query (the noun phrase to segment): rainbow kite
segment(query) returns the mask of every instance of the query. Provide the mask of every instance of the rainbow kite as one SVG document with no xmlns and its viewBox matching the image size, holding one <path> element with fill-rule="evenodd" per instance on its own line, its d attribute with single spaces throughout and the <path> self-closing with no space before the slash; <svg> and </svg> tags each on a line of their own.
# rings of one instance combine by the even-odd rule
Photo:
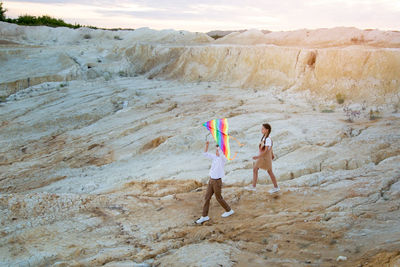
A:
<svg viewBox="0 0 400 267">
<path fill-rule="evenodd" d="M 236 138 L 233 137 L 228 135 L 228 122 L 226 118 L 222 118 L 224 119 L 219 119 L 211 120 L 203 124 L 210 132 L 221 149 L 225 156 L 228 160 L 232 160 L 236 157 L 237 153 L 236 151 L 235 155 L 231 158 L 230 156 L 230 152 L 229 139 L 230 137 L 234 139 L 239 145 L 240 146 L 244 146 L 238 142 Z"/>
</svg>

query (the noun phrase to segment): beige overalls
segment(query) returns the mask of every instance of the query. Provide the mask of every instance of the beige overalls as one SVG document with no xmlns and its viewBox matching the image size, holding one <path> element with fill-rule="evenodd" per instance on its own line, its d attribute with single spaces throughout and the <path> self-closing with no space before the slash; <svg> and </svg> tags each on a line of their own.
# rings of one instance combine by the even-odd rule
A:
<svg viewBox="0 0 400 267">
<path fill-rule="evenodd" d="M 272 154 L 273 156 L 272 145 L 269 149 L 265 145 L 265 141 L 266 139 L 262 140 L 261 140 L 259 144 L 259 151 L 260 153 L 265 151 L 265 149 L 268 149 L 264 156 L 258 158 L 254 164 L 255 167 L 266 170 L 272 170 Z"/>
</svg>

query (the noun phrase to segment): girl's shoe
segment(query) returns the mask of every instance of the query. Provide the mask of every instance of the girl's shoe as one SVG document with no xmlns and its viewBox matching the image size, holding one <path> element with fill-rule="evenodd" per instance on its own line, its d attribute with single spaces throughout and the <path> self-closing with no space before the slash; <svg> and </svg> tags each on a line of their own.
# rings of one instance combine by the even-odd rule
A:
<svg viewBox="0 0 400 267">
<path fill-rule="evenodd" d="M 197 220 L 196 221 L 197 224 L 202 224 L 204 222 L 209 220 L 209 217 L 207 216 L 204 217 L 202 216 Z"/>
<path fill-rule="evenodd" d="M 269 190 L 268 192 L 271 194 L 273 194 L 279 192 L 280 190 L 279 186 L 275 188 L 274 186 L 274 188 Z"/>
<path fill-rule="evenodd" d="M 220 216 L 224 217 L 227 217 L 235 213 L 234 212 L 231 208 L 231 210 L 227 212 L 225 212 Z"/>
<path fill-rule="evenodd" d="M 252 191 L 256 191 L 256 187 L 252 186 L 253 185 L 249 185 L 243 188 L 246 190 Z"/>
</svg>

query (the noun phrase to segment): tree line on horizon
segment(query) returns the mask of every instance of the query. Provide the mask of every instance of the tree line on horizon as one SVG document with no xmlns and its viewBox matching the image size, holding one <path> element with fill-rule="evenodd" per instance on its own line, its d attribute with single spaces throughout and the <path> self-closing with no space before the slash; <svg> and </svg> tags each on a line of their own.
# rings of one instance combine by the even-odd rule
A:
<svg viewBox="0 0 400 267">
<path fill-rule="evenodd" d="M 61 27 L 66 27 L 75 29 L 77 28 L 86 27 L 96 29 L 98 28 L 91 26 L 83 26 L 79 24 L 70 24 L 61 19 L 54 18 L 50 16 L 46 15 L 40 16 L 22 15 L 15 19 L 9 18 L 6 17 L 5 14 L 7 10 L 3 6 L 3 2 L 0 2 L 0 21 L 26 26 L 38 26 Z"/>
<path fill-rule="evenodd" d="M 75 29 L 83 27 L 94 29 L 98 29 L 114 31 L 121 30 L 130 30 L 132 31 L 136 29 L 124 28 L 113 28 L 109 29 L 105 28 L 99 28 L 94 26 L 82 25 L 76 23 L 74 24 L 70 24 L 61 19 L 54 18 L 48 15 L 39 16 L 25 15 L 20 15 L 17 19 L 7 18 L 5 15 L 7 9 L 3 7 L 3 2 L 0 2 L 0 21 L 26 26 L 38 26 L 61 27 L 66 27 Z"/>
</svg>

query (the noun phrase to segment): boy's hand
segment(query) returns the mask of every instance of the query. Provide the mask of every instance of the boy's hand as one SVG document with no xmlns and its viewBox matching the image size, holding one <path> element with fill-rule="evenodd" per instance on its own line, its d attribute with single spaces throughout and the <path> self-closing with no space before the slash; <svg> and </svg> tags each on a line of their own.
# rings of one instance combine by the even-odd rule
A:
<svg viewBox="0 0 400 267">
<path fill-rule="evenodd" d="M 258 156 L 254 156 L 253 159 L 255 160 L 259 158 Z"/>
</svg>

